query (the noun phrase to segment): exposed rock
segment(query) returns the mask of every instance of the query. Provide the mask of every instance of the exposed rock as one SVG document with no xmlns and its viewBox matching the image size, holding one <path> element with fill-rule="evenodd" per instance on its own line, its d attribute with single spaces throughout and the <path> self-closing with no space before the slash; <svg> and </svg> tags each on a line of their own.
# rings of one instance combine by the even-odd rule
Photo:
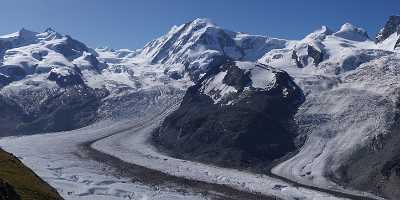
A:
<svg viewBox="0 0 400 200">
<path fill-rule="evenodd" d="M 232 86 L 237 90 L 240 91 L 242 91 L 246 85 L 247 87 L 251 82 L 248 72 L 246 72 L 238 67 L 233 65 L 234 66 L 224 65 L 231 68 L 227 69 L 226 68 L 227 72 L 225 76 L 221 82 L 227 85 Z"/>
<path fill-rule="evenodd" d="M 3 180 L 0 179 L 0 200 L 19 200 L 21 199 L 19 195 L 18 195 L 13 187 L 8 183 Z"/>
<path fill-rule="evenodd" d="M 14 65 L 2 65 L 4 66 L 0 66 L 0 73 L 2 73 L 4 75 L 9 77 L 8 79 L 13 81 L 22 79 L 23 78 L 27 75 L 26 71 L 20 66 Z"/>
<path fill-rule="evenodd" d="M 53 49 L 57 52 L 63 55 L 67 58 L 71 60 L 72 60 L 81 56 L 82 56 L 83 52 L 89 52 L 89 48 L 84 44 L 74 39 L 67 35 L 65 38 L 66 39 L 62 42 L 58 43 L 51 47 Z"/>
<path fill-rule="evenodd" d="M 313 62 L 315 66 L 319 66 L 317 65 L 323 61 L 323 53 L 314 48 L 313 46 L 309 45 L 308 44 L 307 51 L 308 55 L 312 58 L 313 58 Z"/>
<path fill-rule="evenodd" d="M 70 86 L 83 84 L 84 82 L 82 79 L 81 75 L 82 75 L 78 67 L 70 68 L 64 67 L 66 68 L 55 68 L 50 71 L 48 78 L 49 80 L 54 81 L 61 87 L 65 87 Z"/>
<path fill-rule="evenodd" d="M 6 75 L 0 73 L 0 88 L 12 82 L 12 78 Z"/>
<path fill-rule="evenodd" d="M 384 27 L 379 31 L 375 39 L 376 44 L 385 40 L 391 35 L 396 32 L 399 33 L 400 17 L 400 16 L 390 16 Z"/>
<path fill-rule="evenodd" d="M 294 142 L 296 136 L 292 122 L 292 117 L 298 107 L 304 100 L 303 93 L 295 84 L 286 72 L 277 70 L 264 65 L 250 64 L 229 63 L 221 66 L 204 77 L 195 85 L 189 88 L 179 109 L 165 119 L 161 126 L 154 134 L 155 141 L 162 146 L 170 150 L 177 156 L 187 159 L 204 161 L 234 167 L 254 167 L 260 164 L 268 164 L 273 160 L 281 157 L 296 149 Z M 256 73 L 264 73 L 265 82 L 257 79 Z M 224 94 L 226 90 L 217 88 L 233 87 L 232 92 Z M 265 88 L 260 88 L 260 83 L 266 83 Z M 214 86 L 218 83 L 227 86 Z M 217 102 L 215 98 L 222 99 Z"/>
<path fill-rule="evenodd" d="M 399 37 L 394 47 L 394 49 L 398 49 L 396 48 L 400 47 L 400 36 Z M 399 35 L 398 33 L 399 36 L 400 34 Z"/>
<path fill-rule="evenodd" d="M 6 51 L 7 50 L 11 48 L 12 48 L 12 43 L 8 41 L 6 41 L 0 40 L 0 64 L 2 64 L 3 60 L 4 54 Z"/>
<path fill-rule="evenodd" d="M 56 190 L 47 183 L 41 179 L 32 170 L 28 168 L 15 156 L 0 149 L 0 161 L 1 165 L 0 170 L 0 200 L 63 200 L 63 198 L 58 194 Z"/>
<path fill-rule="evenodd" d="M 302 45 L 294 50 L 293 49 L 292 55 L 292 59 L 294 59 L 296 63 L 296 65 L 300 68 L 302 68 L 308 65 L 309 63 L 309 59 L 310 57 L 313 61 L 314 66 L 318 66 L 323 60 L 324 55 L 322 51 L 318 50 L 314 47 L 308 44 L 304 44 Z"/>
</svg>

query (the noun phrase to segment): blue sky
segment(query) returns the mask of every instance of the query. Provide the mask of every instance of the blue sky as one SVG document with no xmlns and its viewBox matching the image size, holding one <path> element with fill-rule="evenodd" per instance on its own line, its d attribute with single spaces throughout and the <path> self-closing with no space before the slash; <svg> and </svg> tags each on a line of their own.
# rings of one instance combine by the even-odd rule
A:
<svg viewBox="0 0 400 200">
<path fill-rule="evenodd" d="M 3 9 L 0 13 L 0 34 L 12 33 L 23 27 L 36 31 L 41 31 L 50 26 L 61 33 L 68 34 L 92 47 L 107 46 L 114 48 L 128 48 L 132 49 L 139 48 L 149 41 L 167 32 L 171 26 L 184 23 L 198 17 L 204 17 L 209 18 L 222 27 L 232 30 L 289 39 L 299 39 L 322 25 L 326 25 L 333 29 L 337 29 L 345 22 L 349 22 L 366 29 L 373 37 L 389 16 L 395 14 L 400 15 L 400 0 L 394 0 L 306 0 L 177 0 L 2 0 L 0 5 Z"/>
</svg>

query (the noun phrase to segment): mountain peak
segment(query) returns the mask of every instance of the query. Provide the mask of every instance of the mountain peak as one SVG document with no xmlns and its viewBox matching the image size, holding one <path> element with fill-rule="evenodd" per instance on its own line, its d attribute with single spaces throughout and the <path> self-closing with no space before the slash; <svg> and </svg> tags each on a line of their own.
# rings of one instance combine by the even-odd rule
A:
<svg viewBox="0 0 400 200">
<path fill-rule="evenodd" d="M 19 33 L 19 36 L 24 38 L 27 37 L 32 37 L 37 34 L 39 33 L 32 31 L 31 31 L 24 28 L 23 28 L 21 29 L 20 29 L 18 33 Z"/>
<path fill-rule="evenodd" d="M 306 36 L 306 39 L 323 40 L 328 35 L 332 35 L 333 33 L 333 31 L 328 27 L 324 25 L 322 26 L 318 29 Z"/>
<path fill-rule="evenodd" d="M 193 20 L 190 23 L 190 24 L 197 25 L 203 24 L 212 26 L 216 26 L 216 25 L 211 19 L 207 18 L 197 18 Z"/>
<path fill-rule="evenodd" d="M 384 26 L 378 33 L 375 39 L 376 44 L 385 40 L 394 33 L 399 33 L 400 31 L 400 16 L 396 15 L 391 15 L 388 20 Z"/>
<path fill-rule="evenodd" d="M 367 33 L 364 29 L 358 27 L 350 23 L 347 22 L 343 24 L 338 32 L 334 33 L 335 36 L 343 38 L 348 40 L 359 41 L 364 41 L 369 40 L 369 37 Z"/>
<path fill-rule="evenodd" d="M 44 32 L 51 33 L 57 33 L 57 31 L 56 31 L 51 27 L 47 27 L 49 28 L 46 28 Z"/>
<path fill-rule="evenodd" d="M 357 27 L 352 24 L 348 22 L 344 23 L 341 27 L 339 31 L 344 31 L 357 29 L 359 27 Z"/>
<path fill-rule="evenodd" d="M 328 26 L 325 25 L 321 26 L 321 28 L 319 30 L 324 33 L 328 34 L 332 34 L 333 32 Z"/>
</svg>

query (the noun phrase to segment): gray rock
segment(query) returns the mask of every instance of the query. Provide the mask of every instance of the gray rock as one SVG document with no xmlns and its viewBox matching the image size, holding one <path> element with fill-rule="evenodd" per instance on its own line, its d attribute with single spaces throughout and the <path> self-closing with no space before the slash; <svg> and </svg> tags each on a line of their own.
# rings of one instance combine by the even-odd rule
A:
<svg viewBox="0 0 400 200">
<path fill-rule="evenodd" d="M 7 85 L 12 82 L 12 78 L 6 75 L 0 73 L 0 88 L 6 85 Z"/>
<path fill-rule="evenodd" d="M 296 132 L 295 134 L 292 118 L 298 107 L 305 99 L 300 88 L 291 86 L 295 85 L 290 76 L 282 71 L 275 74 L 277 81 L 276 87 L 266 91 L 256 89 L 244 90 L 244 87 L 248 87 L 251 81 L 247 74 L 232 63 L 221 66 L 210 72 L 195 85 L 189 88 L 178 110 L 168 116 L 154 135 L 153 139 L 158 146 L 169 150 L 176 156 L 191 160 L 195 160 L 233 167 L 247 167 L 266 166 L 275 159 L 279 158 L 296 149 L 295 142 Z M 223 82 L 236 88 L 241 92 L 227 101 L 235 99 L 235 104 L 226 105 L 215 103 L 211 98 L 199 91 L 202 85 L 209 78 L 222 71 L 228 71 Z M 289 88 L 287 96 L 281 93 L 283 88 Z"/>
<path fill-rule="evenodd" d="M 78 67 L 75 66 L 74 68 L 70 68 L 54 69 L 50 71 L 48 78 L 48 80 L 55 81 L 60 87 L 64 87 L 76 85 L 80 85 L 84 83 L 84 82 L 81 76 L 82 76 L 81 72 Z"/>
<path fill-rule="evenodd" d="M 15 188 L 8 183 L 3 180 L 0 179 L 0 200 L 20 200 L 21 198 L 17 193 L 15 190 Z"/>
<path fill-rule="evenodd" d="M 390 16 L 384 27 L 378 32 L 376 37 L 375 40 L 376 43 L 379 43 L 385 40 L 391 35 L 394 33 L 398 32 L 400 29 L 399 30 L 400 20 L 400 16 Z"/>
</svg>

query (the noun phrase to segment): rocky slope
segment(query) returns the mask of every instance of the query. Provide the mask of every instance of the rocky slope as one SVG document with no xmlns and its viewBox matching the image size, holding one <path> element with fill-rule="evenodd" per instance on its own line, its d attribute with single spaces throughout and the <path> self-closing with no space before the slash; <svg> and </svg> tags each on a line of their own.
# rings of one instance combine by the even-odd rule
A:
<svg viewBox="0 0 400 200">
<path fill-rule="evenodd" d="M 0 199 L 3 200 L 19 200 L 21 199 L 19 195 L 18 195 L 13 187 L 8 183 L 2 180 L 0 180 Z"/>
<path fill-rule="evenodd" d="M 168 149 L 173 151 L 176 155 L 186 159 L 206 161 L 233 167 L 252 167 L 262 164 L 266 166 L 273 160 L 281 157 L 295 149 L 295 134 L 293 124 L 293 115 L 304 100 L 303 92 L 296 85 L 288 74 L 283 71 L 277 70 L 268 66 L 249 62 L 228 62 L 209 72 L 195 85 L 188 89 L 179 109 L 169 116 L 166 119 L 154 135 L 157 142 Z"/>
<path fill-rule="evenodd" d="M 0 199 L 3 200 L 62 200 L 63 198 L 56 192 L 54 188 L 50 187 L 47 183 L 42 180 L 35 174 L 29 169 L 22 164 L 17 158 L 10 154 L 0 149 L 0 160 L 1 164 L 0 171 Z"/>
<path fill-rule="evenodd" d="M 399 16 L 394 15 L 389 17 L 389 19 L 384 26 L 378 33 L 375 40 L 376 43 L 379 44 L 387 45 L 395 50 L 396 49 L 400 47 L 400 16 Z"/>
</svg>

